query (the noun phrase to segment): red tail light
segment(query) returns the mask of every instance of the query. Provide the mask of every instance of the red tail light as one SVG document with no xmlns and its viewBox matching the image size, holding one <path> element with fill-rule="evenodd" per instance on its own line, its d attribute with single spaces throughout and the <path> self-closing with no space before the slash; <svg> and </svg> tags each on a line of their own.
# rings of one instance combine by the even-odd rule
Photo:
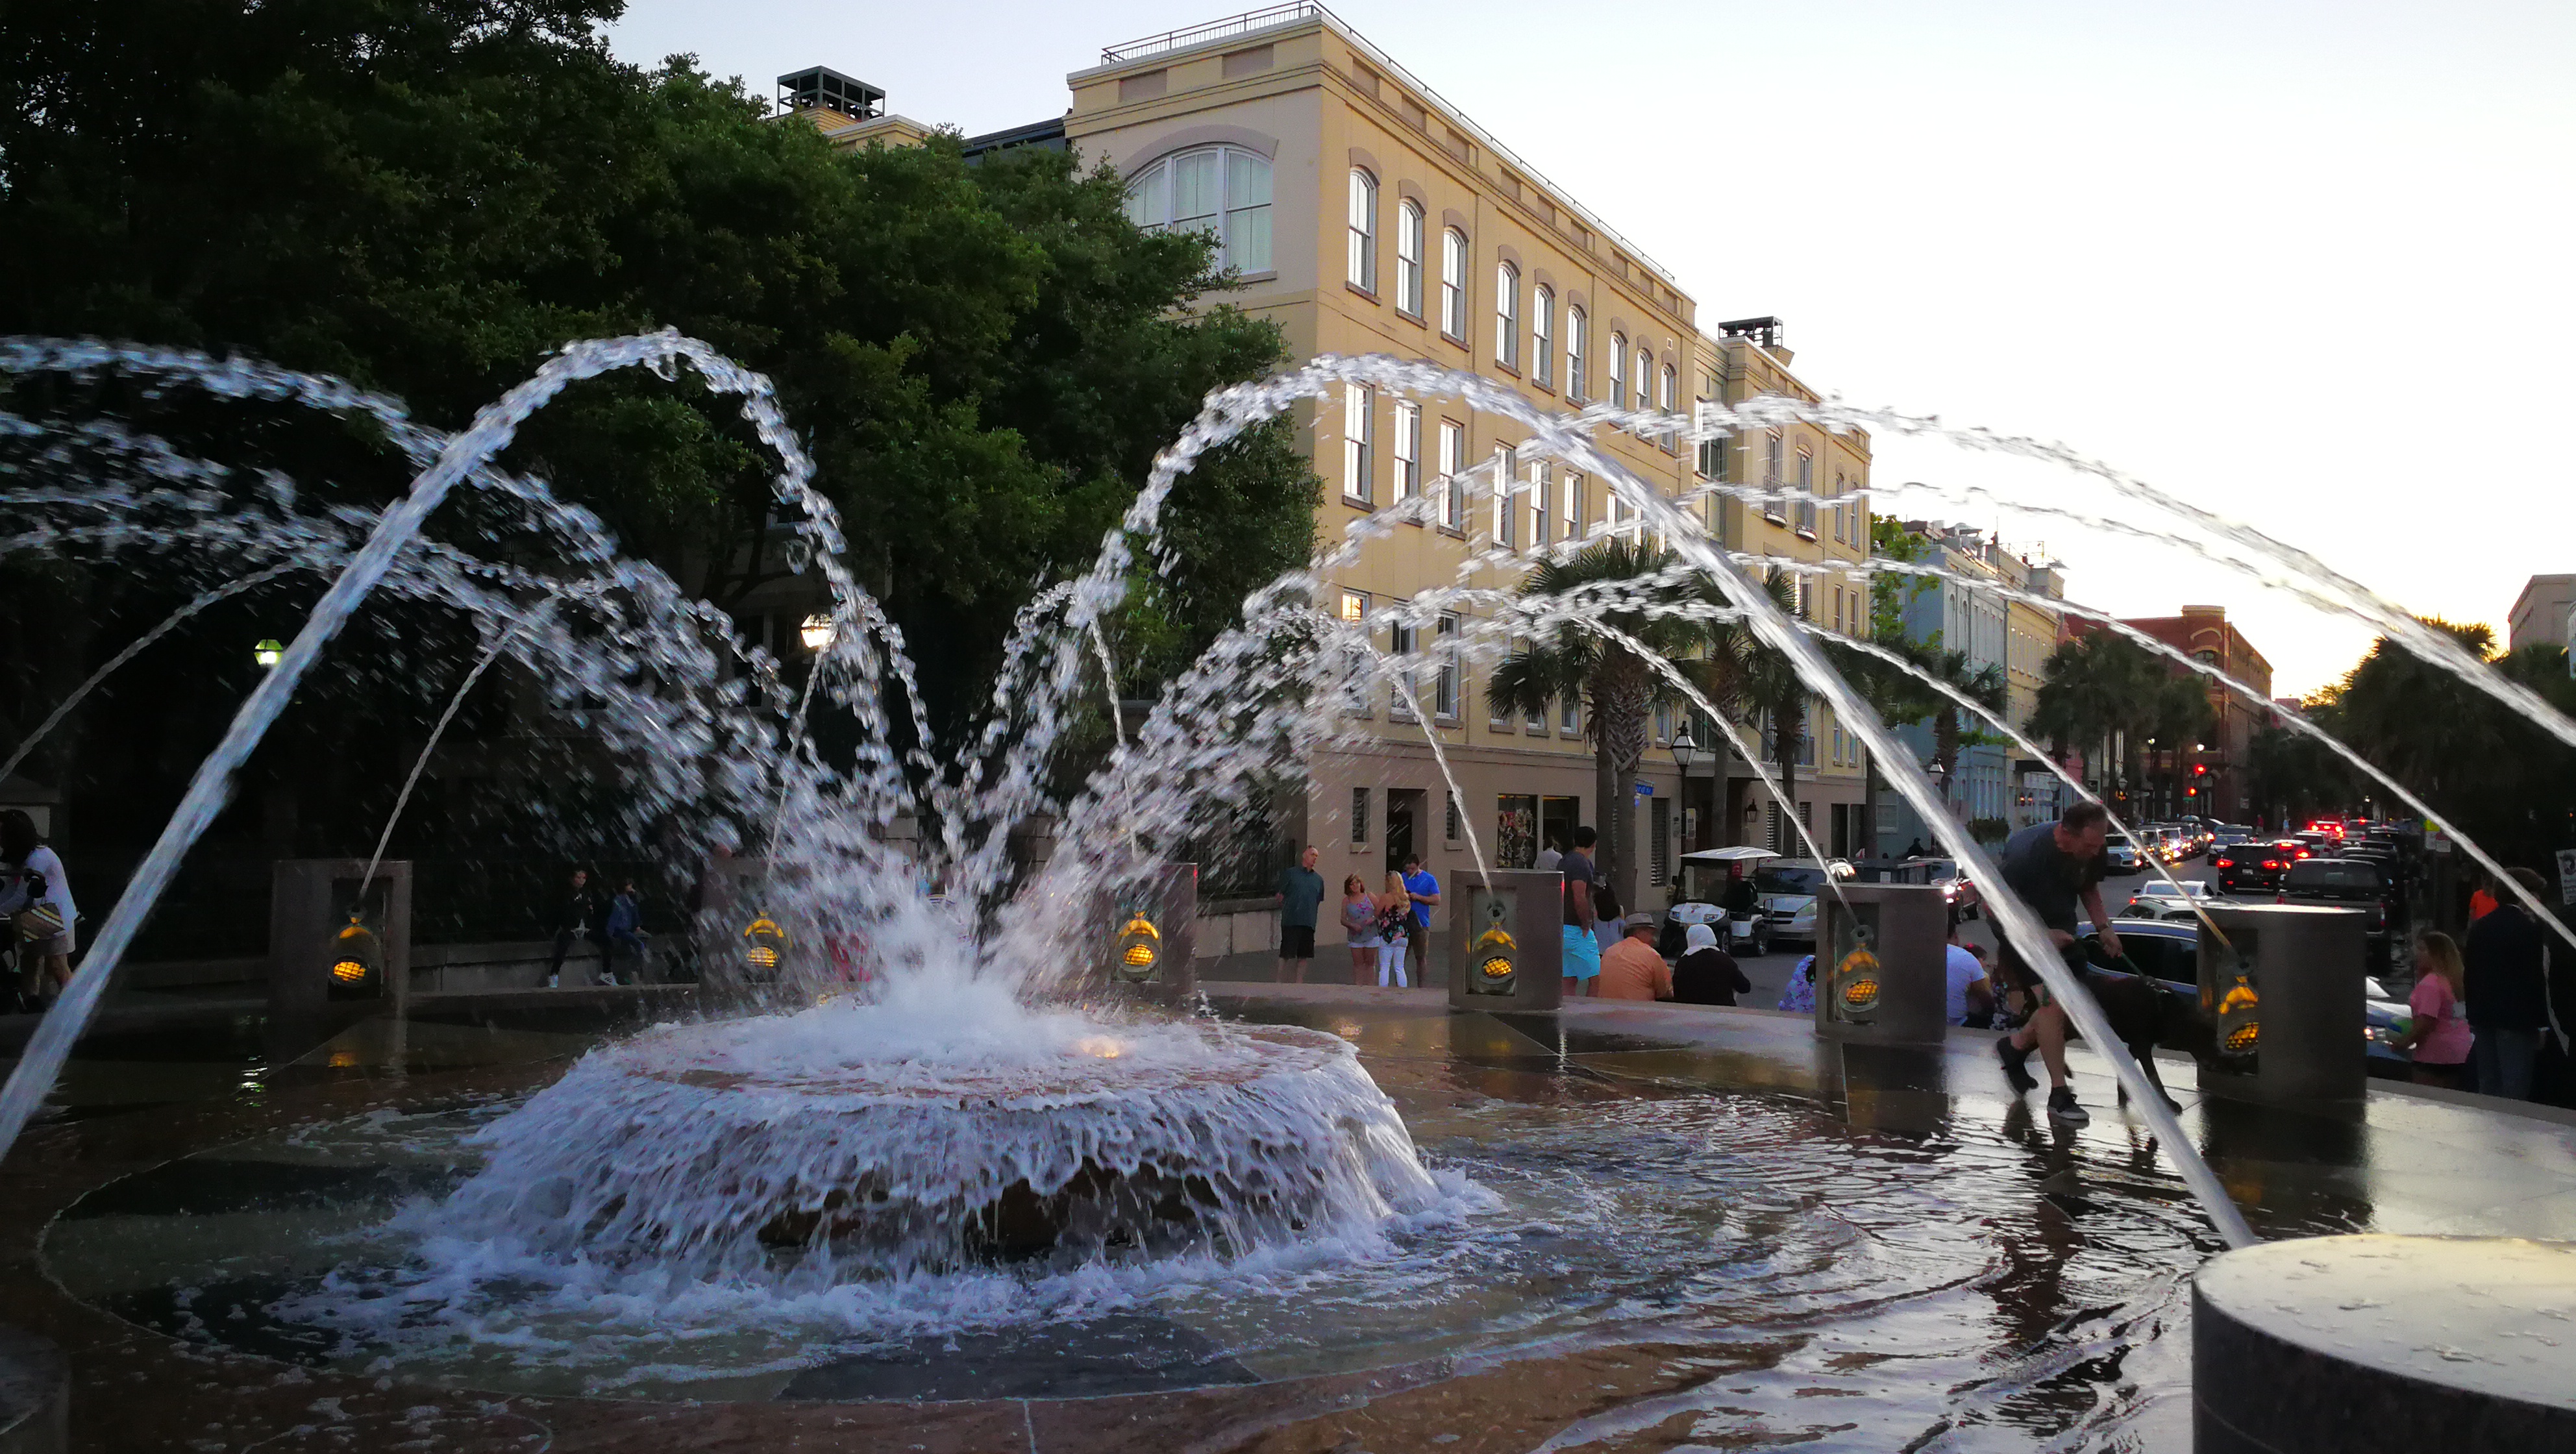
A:
<svg viewBox="0 0 2576 1454">
<path fill-rule="evenodd" d="M 2264 860 L 2261 866 L 2265 871 L 2277 871 L 2283 868 L 2284 864 L 2277 860 Z"/>
</svg>

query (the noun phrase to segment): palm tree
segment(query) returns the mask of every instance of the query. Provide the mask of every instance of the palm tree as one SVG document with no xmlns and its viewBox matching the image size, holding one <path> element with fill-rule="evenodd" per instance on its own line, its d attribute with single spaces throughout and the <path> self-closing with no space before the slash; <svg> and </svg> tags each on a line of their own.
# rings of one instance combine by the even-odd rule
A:
<svg viewBox="0 0 2576 1454">
<path fill-rule="evenodd" d="M 1806 735 L 1811 689 L 1788 657 L 1765 642 L 1741 620 L 1721 623 L 1706 634 L 1707 653 L 1697 669 L 1714 701 L 1756 730 L 1767 732 L 1771 757 L 1779 768 L 1779 803 L 1796 804 L 1796 769 Z M 1774 606 L 1786 615 L 1798 615 L 1795 588 L 1787 576 L 1769 578 L 1762 588 Z"/>
<path fill-rule="evenodd" d="M 1668 680 L 1628 643 L 1675 661 L 1692 655 L 1707 639 L 1705 626 L 1667 611 L 1709 591 L 1662 584 L 1620 593 L 1617 605 L 1586 604 L 1582 612 L 1628 638 L 1616 641 L 1573 620 L 1551 626 L 1501 663 L 1487 682 L 1487 700 L 1496 712 L 1538 717 L 1569 697 L 1584 701 L 1586 734 L 1595 749 L 1599 873 L 1625 904 L 1637 904 L 1632 857 L 1634 806 L 1628 789 L 1646 753 L 1655 706 L 1678 697 Z M 1673 569 L 1678 558 L 1639 539 L 1613 536 L 1568 555 L 1548 558 L 1532 568 L 1517 590 L 1523 601 L 1542 602 L 1660 575 Z"/>
<path fill-rule="evenodd" d="M 2082 749 L 2097 771 L 2102 768 L 2103 745 L 2116 737 L 2124 738 L 2113 773 L 2126 782 L 2135 782 L 2134 757 L 2148 733 L 2133 730 L 2140 718 L 2139 704 L 2157 694 L 2164 672 L 2144 649 L 2112 632 L 2102 631 L 2059 644 L 2044 666 L 2045 679 L 2036 694 L 2030 731 L 2047 739 L 2053 753 L 2062 756 L 2070 745 Z"/>
</svg>

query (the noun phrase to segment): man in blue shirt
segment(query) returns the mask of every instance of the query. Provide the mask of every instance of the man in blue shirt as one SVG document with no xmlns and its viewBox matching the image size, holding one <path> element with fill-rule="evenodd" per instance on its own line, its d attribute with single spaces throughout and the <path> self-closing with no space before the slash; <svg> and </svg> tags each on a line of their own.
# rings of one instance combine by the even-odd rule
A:
<svg viewBox="0 0 2576 1454">
<path fill-rule="evenodd" d="M 1428 966 L 1427 940 L 1431 910 L 1441 902 L 1440 886 L 1436 877 L 1422 867 L 1420 854 L 1407 854 L 1404 864 L 1403 882 L 1412 903 L 1412 917 L 1408 927 L 1407 959 L 1417 966 Z M 1415 978 L 1417 985 L 1427 976 L 1418 968 Z"/>
</svg>

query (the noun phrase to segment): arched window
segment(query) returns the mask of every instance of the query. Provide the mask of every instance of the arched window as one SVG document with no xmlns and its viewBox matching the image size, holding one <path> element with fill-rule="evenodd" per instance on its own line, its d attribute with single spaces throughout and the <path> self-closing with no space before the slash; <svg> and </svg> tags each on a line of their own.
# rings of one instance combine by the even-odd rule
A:
<svg viewBox="0 0 2576 1454">
<path fill-rule="evenodd" d="M 1518 368 L 1520 355 L 1519 328 L 1520 280 L 1518 270 L 1509 262 L 1498 263 L 1497 277 L 1495 360 L 1503 367 Z"/>
<path fill-rule="evenodd" d="M 1353 168 L 1349 174 L 1348 257 L 1348 281 L 1354 285 L 1374 294 L 1377 284 L 1377 184 L 1375 178 L 1363 169 Z"/>
<path fill-rule="evenodd" d="M 1272 268 L 1271 224 L 1272 170 L 1270 161 L 1252 152 L 1227 145 L 1185 151 L 1159 160 L 1130 180 L 1127 206 L 1130 219 L 1147 231 L 1201 230 L 1217 238 L 1216 266 L 1246 273 L 1266 272 Z"/>
<path fill-rule="evenodd" d="M 1648 350 L 1639 347 L 1636 354 L 1636 364 L 1633 407 L 1641 411 L 1649 407 L 1649 393 L 1651 384 L 1652 356 Z"/>
<path fill-rule="evenodd" d="M 1468 241 L 1464 233 L 1456 229 L 1447 229 L 1444 233 L 1441 327 L 1444 334 L 1462 342 L 1466 340 Z"/>
<path fill-rule="evenodd" d="M 1552 378 L 1554 335 L 1554 294 L 1545 284 L 1534 287 L 1531 329 L 1531 369 L 1534 382 L 1542 386 L 1550 385 Z"/>
<path fill-rule="evenodd" d="M 1614 408 L 1627 408 L 1626 379 L 1626 341 L 1624 335 L 1614 332 L 1609 340 L 1608 357 L 1608 388 L 1606 399 Z"/>
<path fill-rule="evenodd" d="M 1587 397 L 1586 359 L 1588 354 L 1588 317 L 1583 307 L 1570 305 L 1567 311 L 1565 388 L 1567 397 L 1577 403 L 1585 402 Z"/>
<path fill-rule="evenodd" d="M 1677 397 L 1677 371 L 1670 365 L 1665 365 L 1660 369 L 1658 407 L 1666 411 L 1675 410 Z"/>
<path fill-rule="evenodd" d="M 1398 236 L 1396 241 L 1398 269 L 1396 304 L 1400 309 L 1418 318 L 1422 315 L 1424 303 L 1424 216 L 1420 207 L 1408 200 L 1400 203 Z"/>
</svg>

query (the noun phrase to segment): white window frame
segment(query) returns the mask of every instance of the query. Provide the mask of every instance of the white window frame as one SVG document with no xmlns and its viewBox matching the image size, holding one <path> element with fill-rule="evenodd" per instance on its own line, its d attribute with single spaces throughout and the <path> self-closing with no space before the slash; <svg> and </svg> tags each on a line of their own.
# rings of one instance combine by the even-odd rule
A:
<svg viewBox="0 0 2576 1454">
<path fill-rule="evenodd" d="M 1374 424 L 1374 388 L 1367 385 L 1352 383 L 1345 385 L 1343 432 L 1344 446 L 1343 494 L 1346 501 L 1364 504 L 1373 504 Z"/>
<path fill-rule="evenodd" d="M 1650 408 L 1649 400 L 1652 383 L 1653 357 L 1648 349 L 1641 347 L 1636 350 L 1636 372 L 1634 380 L 1634 407 L 1638 412 Z"/>
<path fill-rule="evenodd" d="M 1444 336 L 1463 344 L 1467 341 L 1469 244 L 1465 233 L 1454 227 L 1444 230 L 1441 330 Z"/>
<path fill-rule="evenodd" d="M 1580 538 L 1583 528 L 1583 495 L 1584 477 L 1580 472 L 1568 471 L 1557 486 L 1557 500 L 1560 525 L 1558 539 L 1572 541 Z"/>
<path fill-rule="evenodd" d="M 1492 477 L 1491 545 L 1504 549 L 1514 548 L 1514 513 L 1517 507 L 1513 497 L 1512 485 L 1517 477 L 1517 452 L 1513 447 L 1497 445 L 1492 456 Z"/>
<path fill-rule="evenodd" d="M 1519 321 L 1520 291 L 1520 276 L 1518 268 L 1508 261 L 1499 261 L 1496 269 L 1495 360 L 1499 366 L 1518 370 L 1520 357 Z"/>
<path fill-rule="evenodd" d="M 1569 305 L 1567 312 L 1565 390 L 1567 399 L 1578 404 L 1586 401 L 1586 356 L 1588 348 L 1588 315 L 1580 305 Z"/>
<path fill-rule="evenodd" d="M 1411 704 L 1419 701 L 1420 685 L 1418 671 L 1409 665 L 1398 669 L 1402 688 L 1393 693 L 1390 703 L 1390 719 L 1409 723 L 1418 720 Z M 1408 622 L 1398 621 L 1390 625 L 1389 654 L 1399 658 L 1414 655 L 1418 650 L 1419 640 L 1418 627 Z"/>
<path fill-rule="evenodd" d="M 1377 289 L 1377 179 L 1364 168 L 1354 167 L 1349 174 L 1348 257 L 1348 283 L 1374 295 Z"/>
<path fill-rule="evenodd" d="M 1447 644 L 1441 647 L 1441 661 L 1434 683 L 1433 713 L 1438 721 L 1454 723 L 1460 719 L 1463 676 L 1456 643 L 1460 634 L 1460 618 L 1453 613 L 1439 616 L 1435 635 Z M 1456 840 L 1454 811 L 1450 841 Z"/>
<path fill-rule="evenodd" d="M 1418 495 L 1421 487 L 1420 458 L 1421 421 L 1419 404 L 1398 401 L 1394 411 L 1395 432 L 1392 446 L 1394 498 L 1399 503 L 1410 501 Z"/>
<path fill-rule="evenodd" d="M 1554 334 L 1553 318 L 1555 302 L 1553 290 L 1541 282 L 1533 288 L 1532 303 L 1530 362 L 1532 382 L 1544 387 L 1552 385 Z"/>
<path fill-rule="evenodd" d="M 1528 550 L 1535 551 L 1544 548 L 1550 537 L 1550 495 L 1553 478 L 1552 464 L 1544 460 L 1534 460 L 1527 468 L 1528 487 L 1527 500 L 1529 528 L 1526 540 Z"/>
<path fill-rule="evenodd" d="M 1183 220 L 1175 215 L 1175 181 L 1182 162 L 1200 156 L 1214 156 L 1217 176 L 1214 212 L 1190 214 L 1192 219 L 1208 219 L 1208 229 L 1217 239 L 1216 266 L 1252 276 L 1273 271 L 1271 219 L 1273 165 L 1270 159 L 1246 148 L 1221 145 L 1186 148 L 1162 157 L 1140 170 L 1127 185 L 1127 212 L 1132 221 L 1149 233 L 1174 230 Z M 1249 178 L 1258 175 L 1261 201 L 1250 202 L 1234 194 L 1253 191 Z"/>
<path fill-rule="evenodd" d="M 1626 405 L 1626 372 L 1627 342 L 1624 334 L 1613 332 L 1609 341 L 1610 372 L 1607 381 L 1608 391 L 1605 400 L 1615 408 L 1625 409 Z"/>
<path fill-rule="evenodd" d="M 1424 304 L 1424 213 L 1418 205 L 1408 199 L 1399 203 L 1397 246 L 1397 278 L 1396 305 L 1399 310 L 1418 318 L 1422 316 Z"/>
<path fill-rule="evenodd" d="M 1439 423 L 1437 460 L 1442 497 L 1439 503 L 1438 521 L 1443 528 L 1463 532 L 1465 524 L 1465 485 L 1458 475 L 1463 466 L 1466 443 L 1466 426 L 1458 421 L 1443 419 Z"/>
</svg>

